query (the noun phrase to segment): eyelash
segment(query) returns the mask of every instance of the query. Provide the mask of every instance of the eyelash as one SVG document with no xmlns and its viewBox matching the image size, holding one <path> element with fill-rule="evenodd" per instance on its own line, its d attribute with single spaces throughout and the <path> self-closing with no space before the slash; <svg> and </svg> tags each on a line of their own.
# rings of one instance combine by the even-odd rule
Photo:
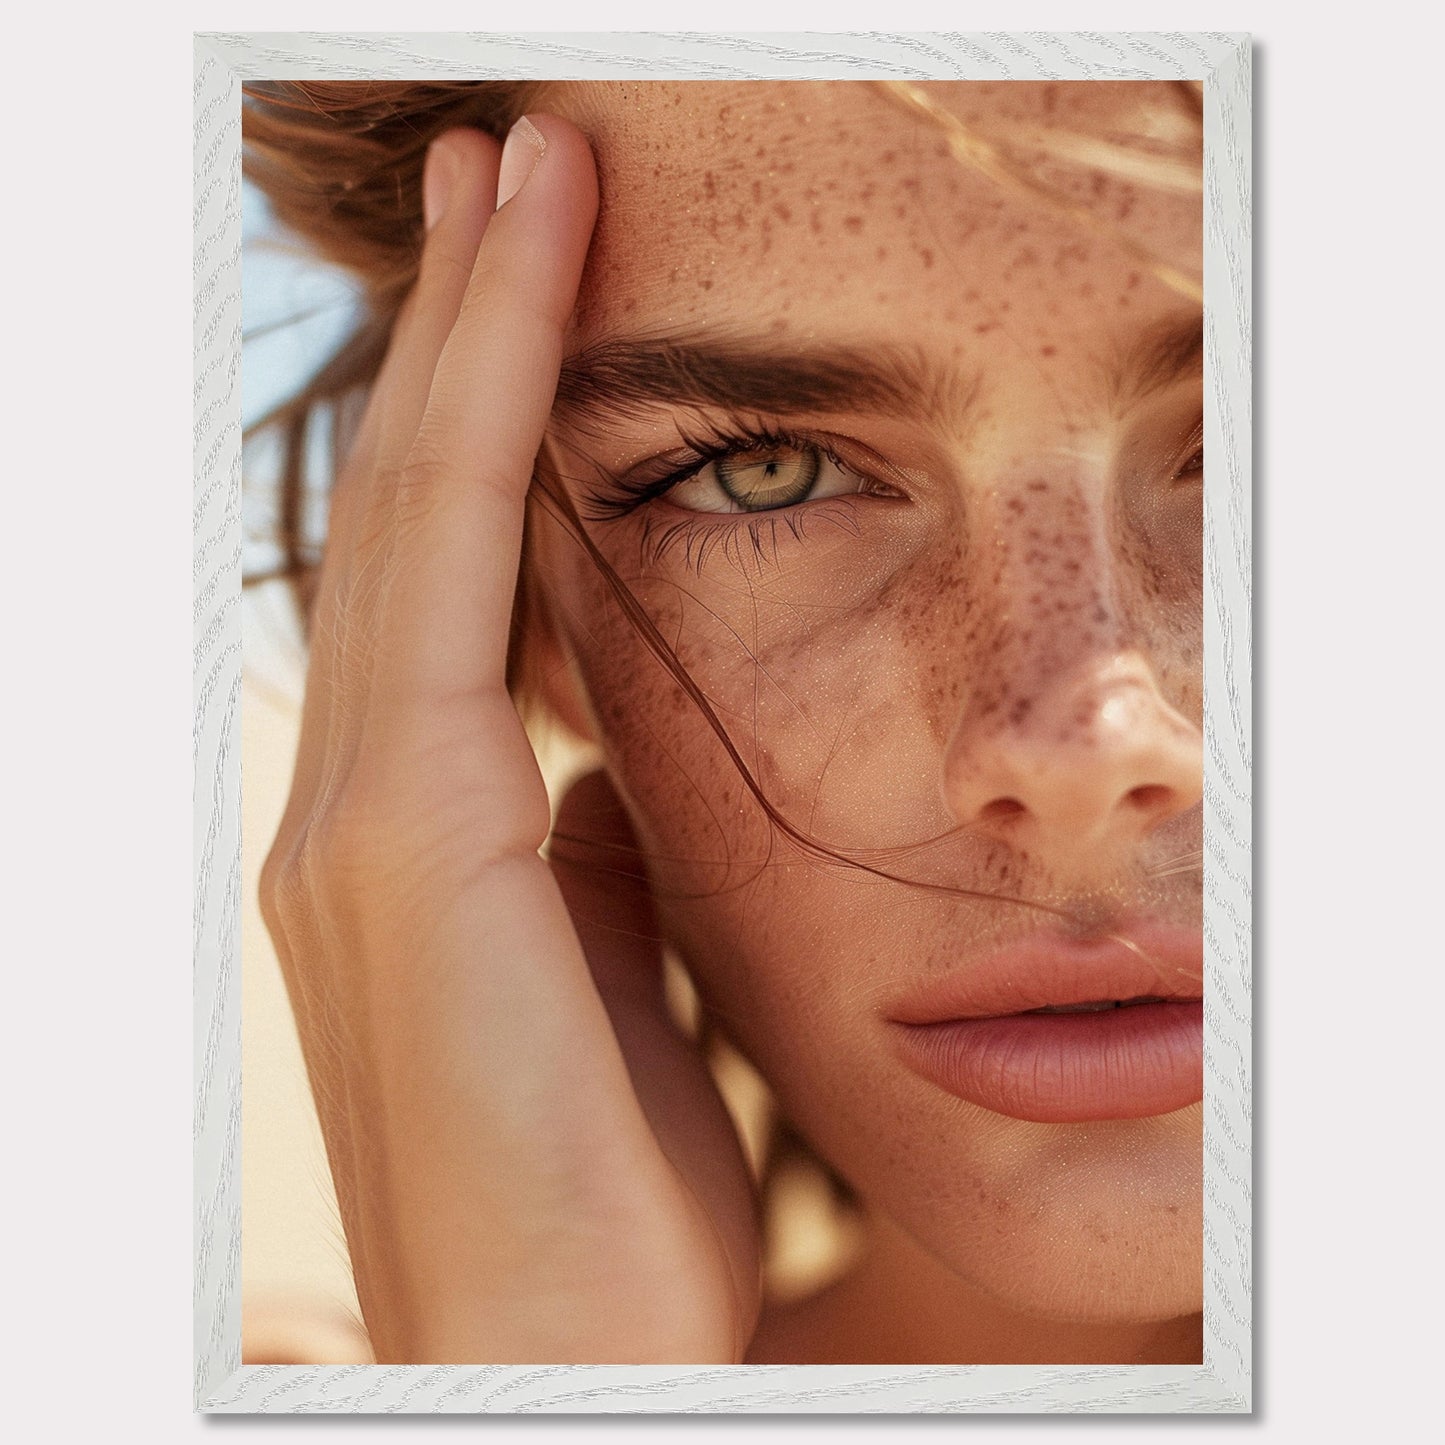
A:
<svg viewBox="0 0 1445 1445">
<path fill-rule="evenodd" d="M 1194 429 L 1180 451 L 1181 460 L 1175 465 L 1171 475 L 1171 480 L 1178 481 L 1197 472 L 1202 473 L 1204 462 L 1204 450 L 1203 425 L 1202 420 Z"/>
<path fill-rule="evenodd" d="M 683 458 L 676 449 L 619 477 L 608 477 L 609 491 L 591 491 L 586 498 L 585 516 L 594 521 L 614 520 L 632 514 L 693 477 L 717 460 L 769 448 L 817 451 L 840 469 L 858 478 L 875 493 L 888 489 L 876 478 L 840 457 L 829 440 L 729 415 L 721 424 L 708 423 L 701 433 L 679 430 L 687 449 Z M 711 554 L 718 550 L 738 566 L 774 561 L 780 544 L 779 525 L 783 525 L 795 540 L 802 541 L 805 520 L 827 518 L 857 533 L 852 495 L 832 497 L 749 513 L 695 513 L 677 522 L 649 522 L 643 537 L 649 560 L 655 564 L 664 554 L 679 548 L 689 569 L 700 572 Z"/>
<path fill-rule="evenodd" d="M 584 514 L 592 521 L 616 520 L 638 511 L 720 459 L 768 448 L 815 450 L 877 491 L 892 492 L 885 484 L 841 458 L 826 439 L 729 415 L 723 422 L 693 435 L 678 428 L 687 449 L 683 458 L 677 448 L 619 476 L 608 476 L 609 491 L 590 490 L 585 499 Z M 680 548 L 687 567 L 700 573 L 709 556 L 718 549 L 738 566 L 775 560 L 780 540 L 777 530 L 781 522 L 795 540 L 802 541 L 804 520 L 826 518 L 857 534 L 857 520 L 851 494 L 751 513 L 698 513 L 673 523 L 649 523 L 643 536 L 648 558 L 654 564 L 669 552 Z M 1170 479 L 1177 482 L 1203 469 L 1203 422 L 1187 438 Z"/>
<path fill-rule="evenodd" d="M 719 425 L 708 424 L 705 431 L 693 435 L 679 428 L 687 451 L 675 449 L 619 477 L 607 478 L 613 492 L 593 492 L 587 499 L 595 521 L 623 516 L 660 497 L 720 459 L 770 448 L 817 451 L 843 470 L 867 480 L 872 480 L 841 458 L 827 440 L 777 427 L 749 422 L 741 418 L 729 418 Z M 658 466 L 666 466 L 666 471 L 656 472 Z"/>
</svg>

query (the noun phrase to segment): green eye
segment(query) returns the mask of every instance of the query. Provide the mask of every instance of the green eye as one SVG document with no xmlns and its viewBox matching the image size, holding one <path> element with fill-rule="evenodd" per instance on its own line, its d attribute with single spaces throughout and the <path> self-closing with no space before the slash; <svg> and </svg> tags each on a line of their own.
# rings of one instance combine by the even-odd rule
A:
<svg viewBox="0 0 1445 1445">
<path fill-rule="evenodd" d="M 822 455 L 817 448 L 784 446 L 719 458 L 713 463 L 719 485 L 724 493 L 744 510 L 755 511 L 784 507 L 802 501 L 809 495 L 821 471 Z"/>
</svg>

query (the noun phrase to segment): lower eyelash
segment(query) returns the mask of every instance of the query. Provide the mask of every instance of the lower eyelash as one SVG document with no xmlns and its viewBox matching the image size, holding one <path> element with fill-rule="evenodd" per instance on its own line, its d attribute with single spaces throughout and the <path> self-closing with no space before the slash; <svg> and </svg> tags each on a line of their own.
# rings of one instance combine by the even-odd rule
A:
<svg viewBox="0 0 1445 1445">
<path fill-rule="evenodd" d="M 819 521 L 839 525 L 856 537 L 860 528 L 851 497 L 835 497 L 812 505 L 755 514 L 728 514 L 729 521 L 701 520 L 706 514 L 676 522 L 662 522 L 645 515 L 641 543 L 645 565 L 656 565 L 680 551 L 682 564 L 699 575 L 711 557 L 719 555 L 743 573 L 776 563 L 780 547 L 789 539 L 802 543 L 805 527 Z"/>
</svg>

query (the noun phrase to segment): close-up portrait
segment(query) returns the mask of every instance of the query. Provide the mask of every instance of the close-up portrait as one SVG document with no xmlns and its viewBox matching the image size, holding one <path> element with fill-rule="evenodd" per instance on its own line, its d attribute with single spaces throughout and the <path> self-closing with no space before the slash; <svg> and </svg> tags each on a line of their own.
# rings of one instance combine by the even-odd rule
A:
<svg viewBox="0 0 1445 1445">
<path fill-rule="evenodd" d="M 1205 87 L 1198 80 L 856 80 L 246 81 L 240 110 L 245 186 L 244 1210 L 242 1340 L 246 1363 L 740 1365 L 1200 1364 L 1205 1303 Z"/>
</svg>

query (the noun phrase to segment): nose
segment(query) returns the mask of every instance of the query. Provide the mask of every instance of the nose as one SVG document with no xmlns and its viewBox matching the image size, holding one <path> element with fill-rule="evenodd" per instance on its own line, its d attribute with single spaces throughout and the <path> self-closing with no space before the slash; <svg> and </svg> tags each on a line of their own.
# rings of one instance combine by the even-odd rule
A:
<svg viewBox="0 0 1445 1445">
<path fill-rule="evenodd" d="M 1198 803 L 1202 794 L 1202 738 L 1200 730 L 1167 702 L 1145 657 L 1133 650 L 1094 655 L 1060 672 L 1027 695 L 1003 701 L 985 714 L 964 715 L 949 741 L 943 778 L 948 805 L 960 824 L 1018 845 L 1053 851 L 1110 850 L 1136 843 L 1164 822 Z"/>
</svg>

